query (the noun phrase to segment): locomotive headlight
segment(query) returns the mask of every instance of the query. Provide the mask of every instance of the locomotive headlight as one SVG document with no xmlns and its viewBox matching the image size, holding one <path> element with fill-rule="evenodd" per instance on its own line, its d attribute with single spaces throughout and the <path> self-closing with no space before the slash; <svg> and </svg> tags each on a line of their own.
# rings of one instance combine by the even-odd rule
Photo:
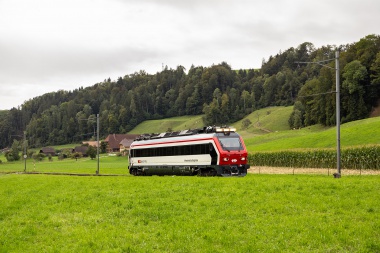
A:
<svg viewBox="0 0 380 253">
<path fill-rule="evenodd" d="M 241 160 L 244 161 L 246 160 L 246 157 L 241 157 Z"/>
<path fill-rule="evenodd" d="M 226 163 L 229 159 L 230 158 L 226 157 L 222 159 L 224 160 L 222 161 L 226 161 Z"/>
</svg>

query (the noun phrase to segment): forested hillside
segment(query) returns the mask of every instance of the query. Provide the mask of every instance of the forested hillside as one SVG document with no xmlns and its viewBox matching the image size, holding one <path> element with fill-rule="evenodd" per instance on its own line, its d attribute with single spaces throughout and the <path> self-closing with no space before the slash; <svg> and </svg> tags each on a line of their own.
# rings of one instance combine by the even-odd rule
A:
<svg viewBox="0 0 380 253">
<path fill-rule="evenodd" d="M 143 70 L 117 79 L 113 81 L 109 78 L 90 87 L 67 91 L 61 90 L 30 99 L 19 107 L 0 113 L 0 148 L 8 147 L 26 131 L 29 146 L 36 147 L 69 143 L 91 138 L 96 130 L 96 114 L 100 114 L 100 135 L 104 136 L 110 133 L 126 133 L 144 120 L 186 115 L 204 115 L 204 124 L 226 124 L 237 121 L 254 110 L 270 106 L 284 106 L 295 105 L 294 110 L 289 120 L 289 127 L 297 128 L 318 123 L 325 125 L 335 125 L 335 70 L 323 67 L 317 64 L 299 64 L 295 62 L 314 62 L 334 58 L 336 48 L 340 49 L 341 111 L 342 123 L 368 117 L 373 107 L 378 103 L 380 96 L 380 35 L 369 35 L 355 43 L 336 46 L 327 45 L 316 49 L 312 43 L 306 42 L 294 48 L 290 48 L 263 61 L 261 69 L 234 70 L 225 62 L 207 67 L 193 66 L 187 70 L 182 65 L 174 69 L 168 68 L 154 74 L 148 74 Z M 334 60 L 328 65 L 334 69 Z"/>
</svg>

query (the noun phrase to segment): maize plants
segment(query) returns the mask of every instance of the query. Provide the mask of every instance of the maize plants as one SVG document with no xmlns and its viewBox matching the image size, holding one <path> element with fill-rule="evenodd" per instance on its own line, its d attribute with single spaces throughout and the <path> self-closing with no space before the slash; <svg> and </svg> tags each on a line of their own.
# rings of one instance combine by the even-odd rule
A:
<svg viewBox="0 0 380 253">
<path fill-rule="evenodd" d="M 248 160 L 249 158 L 249 164 L 253 166 L 287 167 L 300 168 L 335 168 L 337 161 L 336 150 L 310 150 L 306 151 L 291 151 L 269 152 L 265 152 L 249 153 Z M 341 167 L 344 169 L 363 169 L 380 170 L 380 146 L 369 146 L 367 147 L 349 148 L 341 150 Z"/>
</svg>

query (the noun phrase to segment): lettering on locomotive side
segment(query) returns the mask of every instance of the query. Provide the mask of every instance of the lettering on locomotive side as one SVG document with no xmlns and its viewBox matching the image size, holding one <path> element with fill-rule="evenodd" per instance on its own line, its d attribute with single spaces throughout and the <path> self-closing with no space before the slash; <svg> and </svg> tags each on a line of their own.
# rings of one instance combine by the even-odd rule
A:
<svg viewBox="0 0 380 253">
<path fill-rule="evenodd" d="M 198 162 L 198 159 L 184 159 L 184 162 Z"/>
</svg>

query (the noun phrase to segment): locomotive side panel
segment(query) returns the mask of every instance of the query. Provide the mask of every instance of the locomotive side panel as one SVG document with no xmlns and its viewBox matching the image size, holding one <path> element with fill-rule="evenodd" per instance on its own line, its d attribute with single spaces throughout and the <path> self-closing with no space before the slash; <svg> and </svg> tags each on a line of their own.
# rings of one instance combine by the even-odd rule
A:
<svg viewBox="0 0 380 253">
<path fill-rule="evenodd" d="M 130 152 L 129 169 L 131 174 L 136 175 L 183 175 L 238 176 L 245 176 L 249 167 L 247 164 L 247 153 L 242 138 L 237 134 L 233 132 L 227 132 L 208 132 L 200 134 L 193 134 L 188 136 L 166 137 L 168 138 L 156 137 L 148 140 L 144 139 L 132 143 Z"/>
<path fill-rule="evenodd" d="M 168 156 L 146 157 L 139 157 L 131 158 L 130 164 L 133 166 L 162 166 L 173 166 L 177 165 L 181 166 L 208 165 L 212 164 L 211 163 L 211 156 L 206 154 L 202 154 L 204 155 L 198 155 L 176 156 Z"/>
</svg>

